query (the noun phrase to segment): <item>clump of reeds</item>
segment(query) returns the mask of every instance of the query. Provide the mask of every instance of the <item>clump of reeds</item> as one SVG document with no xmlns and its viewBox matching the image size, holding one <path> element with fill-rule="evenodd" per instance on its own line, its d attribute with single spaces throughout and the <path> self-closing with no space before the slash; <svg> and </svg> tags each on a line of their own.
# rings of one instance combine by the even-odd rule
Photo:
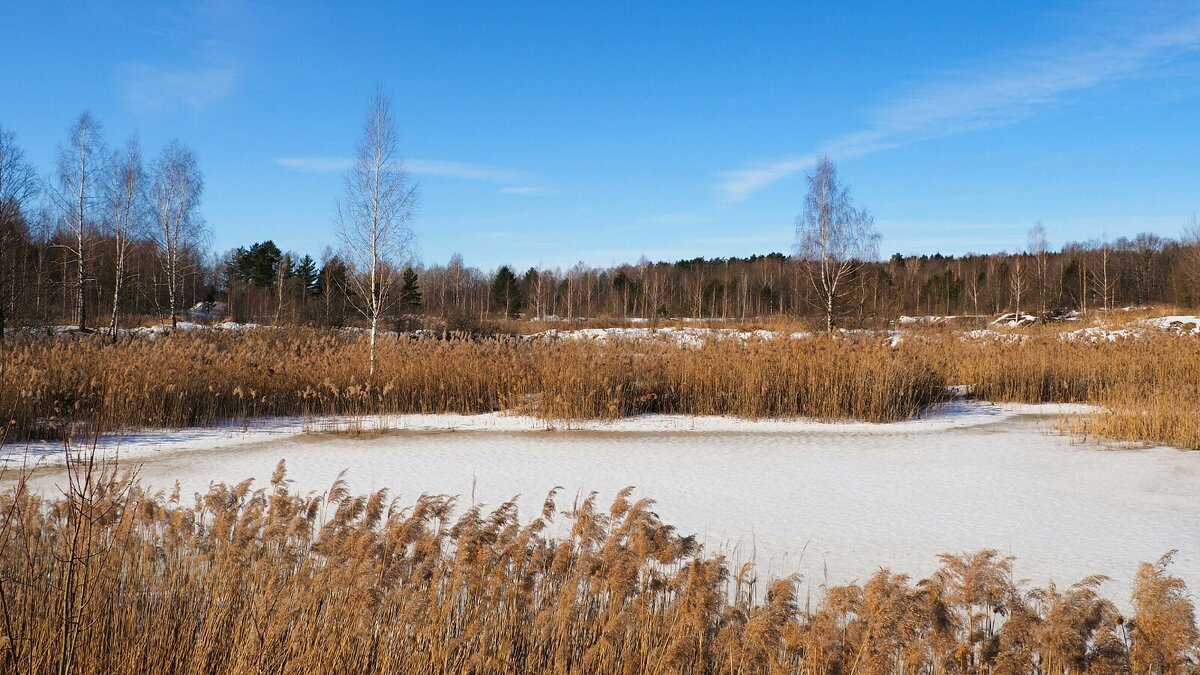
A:
<svg viewBox="0 0 1200 675">
<path fill-rule="evenodd" d="M 969 341 L 950 335 L 937 339 L 915 341 L 908 347 L 933 363 L 939 374 L 949 382 L 971 385 L 974 396 L 986 400 L 1031 403 L 1085 403 L 1099 407 L 1096 412 L 1071 419 L 1067 428 L 1080 434 L 1121 441 L 1165 444 L 1200 450 L 1200 344 L 1195 336 L 1150 332 L 1139 337 L 1108 340 L 1065 340 L 1056 332 L 1034 333 L 1022 341 Z"/>
<path fill-rule="evenodd" d="M 1071 417 L 1065 425 L 1067 430 L 1079 436 L 1113 440 L 1134 444 L 1161 444 L 1200 451 L 1200 382 L 1175 382 L 1161 387 L 1141 386 L 1115 387 L 1098 398 L 1104 407 L 1099 412 Z"/>
<path fill-rule="evenodd" d="M 800 579 L 783 577 L 758 587 L 749 566 L 732 575 L 722 557 L 712 557 L 655 515 L 652 502 L 623 491 L 603 510 L 593 494 L 560 512 L 553 493 L 535 519 L 522 521 L 512 501 L 487 512 L 478 506 L 459 508 L 454 498 L 430 495 L 403 506 L 383 491 L 354 497 L 339 479 L 323 494 L 302 495 L 289 488 L 282 461 L 267 487 L 218 484 L 194 498 L 145 491 L 136 481 L 82 461 L 71 464 L 69 487 L 53 500 L 31 493 L 20 479 L 0 496 L 0 667 L 4 672 L 153 673 L 570 673 L 1195 673 L 1200 655 L 1193 605 L 1181 581 L 1168 573 L 1169 556 L 1139 570 L 1133 595 L 1134 617 L 1125 616 L 1096 590 L 1102 578 L 1087 578 L 1070 587 L 1028 588 L 1012 581 L 1011 560 L 992 551 L 942 556 L 939 571 L 919 582 L 883 568 L 865 583 L 826 588 L 815 605 L 800 602 Z"/>
<path fill-rule="evenodd" d="M 363 336 L 299 328 L 254 330 L 241 333 L 210 331 L 182 332 L 152 340 L 134 337 L 111 342 L 102 338 L 0 340 L 0 408 L 17 436 L 60 436 L 82 421 L 110 428 L 196 426 L 262 416 L 388 413 L 473 413 L 506 410 L 556 419 L 615 418 L 648 412 L 885 421 L 909 418 L 944 398 L 944 382 L 922 362 L 900 356 L 881 342 L 835 340 L 709 341 L 692 348 L 663 340 L 603 342 L 509 338 L 486 339 L 387 338 L 380 343 L 378 372 L 373 382 L 367 378 L 367 344 Z"/>
</svg>

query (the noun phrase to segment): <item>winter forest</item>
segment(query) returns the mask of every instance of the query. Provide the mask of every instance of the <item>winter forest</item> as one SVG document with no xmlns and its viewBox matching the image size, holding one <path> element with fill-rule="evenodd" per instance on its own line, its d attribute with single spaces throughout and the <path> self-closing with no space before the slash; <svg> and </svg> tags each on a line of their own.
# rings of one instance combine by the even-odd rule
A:
<svg viewBox="0 0 1200 675">
<path fill-rule="evenodd" d="M 145 159 L 135 137 L 109 150 L 97 121 L 85 113 L 65 135 L 58 166 L 49 172 L 28 163 L 13 129 L 0 130 L 0 298 L 0 329 L 73 324 L 84 329 L 139 325 L 146 320 L 226 317 L 244 323 L 344 326 L 357 320 L 348 288 L 347 267 L 331 229 L 331 244 L 319 253 L 289 251 L 286 242 L 260 241 L 222 252 L 211 250 L 202 208 L 203 166 L 182 142 Z M 396 302 L 387 317 L 397 329 L 428 327 L 471 330 L 496 319 L 762 319 L 774 316 L 806 317 L 820 314 L 820 300 L 793 250 L 739 258 L 701 258 L 673 261 L 637 260 L 602 269 L 581 264 L 568 268 L 479 270 L 456 255 L 445 263 L 408 260 L 397 278 Z M 880 325 L 904 315 L 996 315 L 1006 311 L 1048 315 L 1160 303 L 1192 308 L 1200 303 L 1200 227 L 1193 216 L 1176 239 L 1150 234 L 1051 245 L 1052 227 L 1033 223 L 1025 250 L 958 255 L 893 255 L 884 261 L 865 261 L 846 282 L 840 310 L 853 325 Z"/>
</svg>

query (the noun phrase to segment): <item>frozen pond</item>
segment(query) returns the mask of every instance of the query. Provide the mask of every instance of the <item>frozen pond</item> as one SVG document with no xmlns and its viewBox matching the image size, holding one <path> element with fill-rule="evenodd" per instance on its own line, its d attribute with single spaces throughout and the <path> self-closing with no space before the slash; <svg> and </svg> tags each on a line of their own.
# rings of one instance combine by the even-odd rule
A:
<svg viewBox="0 0 1200 675">
<path fill-rule="evenodd" d="M 730 424 L 731 431 L 669 431 L 651 421 L 599 431 L 409 430 L 354 436 L 284 433 L 222 441 L 219 432 L 207 431 L 171 439 L 168 450 L 135 452 L 143 481 L 169 490 L 177 480 L 186 494 L 205 490 L 211 481 L 236 482 L 252 475 L 263 485 L 281 457 L 298 489 L 324 491 L 342 469 L 354 493 L 386 487 L 405 504 L 423 493 L 448 493 L 493 506 L 517 494 L 524 515 L 533 517 L 550 488 L 561 484 L 560 510 L 595 489 L 604 508 L 619 488 L 633 484 L 637 496 L 652 496 L 664 521 L 699 535 L 709 548 L 739 561 L 754 557 L 763 573 L 777 575 L 799 571 L 815 594 L 820 584 L 864 580 L 881 565 L 920 576 L 930 573 L 937 553 L 994 548 L 1017 557 L 1016 575 L 1038 584 L 1052 578 L 1061 585 L 1098 573 L 1113 577 L 1104 593 L 1125 607 L 1137 564 L 1178 548 L 1174 573 L 1186 579 L 1192 594 L 1200 594 L 1200 453 L 1161 448 L 1130 450 L 1075 443 L 1053 431 L 1055 418 L 1024 413 L 1020 408 L 980 408 L 949 420 L 891 425 Z M 37 473 L 36 485 L 44 490 L 60 479 L 60 470 L 48 466 Z M 720 424 L 700 422 L 696 429 L 722 429 Z M 134 448 L 144 439 L 126 441 Z"/>
</svg>

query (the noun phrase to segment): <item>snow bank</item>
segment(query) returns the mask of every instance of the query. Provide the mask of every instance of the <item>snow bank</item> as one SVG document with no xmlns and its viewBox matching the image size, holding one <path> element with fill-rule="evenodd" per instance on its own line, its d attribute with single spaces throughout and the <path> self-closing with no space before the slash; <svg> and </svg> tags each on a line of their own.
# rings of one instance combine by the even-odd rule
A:
<svg viewBox="0 0 1200 675">
<path fill-rule="evenodd" d="M 468 415 L 448 414 L 377 415 L 360 417 L 270 418 L 216 427 L 144 431 L 103 436 L 95 445 L 99 456 L 139 461 L 174 453 L 221 450 L 275 442 L 316 434 L 370 434 L 383 431 L 432 432 L 483 432 L 518 433 L 570 431 L 605 433 L 704 433 L 769 434 L 823 433 L 828 434 L 930 433 L 994 423 L 1021 415 L 1057 416 L 1089 412 L 1087 406 L 996 404 L 978 401 L 958 400 L 936 407 L 917 419 L 892 423 L 826 422 L 810 419 L 750 419 L 722 416 L 647 415 L 611 420 L 548 420 L 536 417 L 498 413 Z M 45 466 L 65 463 L 60 443 L 32 442 L 23 445 L 11 442 L 0 456 L 0 464 L 14 465 L 33 460 Z"/>
<path fill-rule="evenodd" d="M 1142 331 L 1138 329 L 1110 329 L 1102 327 L 1088 327 L 1071 331 L 1060 333 L 1059 338 L 1066 341 L 1086 341 L 1095 343 L 1103 341 L 1114 342 L 1119 340 L 1136 338 L 1142 336 Z"/>
<path fill-rule="evenodd" d="M 776 332 L 762 329 L 744 330 L 717 328 L 696 328 L 690 327 L 678 328 L 669 326 L 655 329 L 629 327 L 591 328 L 564 330 L 552 329 L 533 334 L 531 338 L 542 339 L 591 340 L 595 341 L 618 340 L 651 340 L 655 339 L 669 341 L 686 346 L 699 346 L 709 339 L 746 341 L 753 340 L 771 340 L 781 336 Z M 811 336 L 809 333 L 798 332 L 786 336 L 792 339 Z"/>
<path fill-rule="evenodd" d="M 897 319 L 897 323 L 901 325 L 937 325 L 956 321 L 971 320 L 980 320 L 990 318 L 985 315 L 940 315 L 910 316 L 902 315 Z"/>
<path fill-rule="evenodd" d="M 1023 334 L 1002 332 L 990 329 L 977 329 L 963 332 L 961 338 L 965 340 L 985 340 L 1001 342 L 1022 342 L 1027 340 L 1030 336 Z"/>
</svg>

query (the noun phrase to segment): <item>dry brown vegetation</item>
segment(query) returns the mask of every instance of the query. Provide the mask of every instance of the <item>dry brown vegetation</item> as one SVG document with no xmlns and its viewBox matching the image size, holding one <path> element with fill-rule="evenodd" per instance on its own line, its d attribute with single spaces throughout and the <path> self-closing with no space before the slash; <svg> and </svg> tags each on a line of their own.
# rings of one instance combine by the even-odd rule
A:
<svg viewBox="0 0 1200 675">
<path fill-rule="evenodd" d="M 1022 341 L 963 340 L 950 334 L 913 345 L 913 349 L 926 352 L 920 357 L 934 362 L 934 369 L 949 382 L 970 384 L 976 397 L 986 400 L 1031 403 L 1086 403 L 1101 407 L 1097 413 L 1071 418 L 1066 427 L 1076 434 L 1129 442 L 1166 444 L 1200 450 L 1200 340 L 1193 336 L 1167 333 L 1148 333 L 1138 338 L 1125 338 L 1112 341 L 1062 340 L 1056 332 L 1035 332 Z"/>
<path fill-rule="evenodd" d="M 407 507 L 390 500 L 386 491 L 353 497 L 339 479 L 325 494 L 300 495 L 290 489 L 282 461 L 267 488 L 220 484 L 192 500 L 143 490 L 136 481 L 76 459 L 62 497 L 46 500 L 17 482 L 0 496 L 0 668 L 13 673 L 369 673 L 1152 673 L 1169 675 L 1198 672 L 1200 648 L 1193 605 L 1181 580 L 1168 573 L 1169 557 L 1140 566 L 1132 594 L 1133 617 L 1125 616 L 1096 590 L 1104 579 L 1093 576 L 1068 587 L 1029 588 L 1012 580 L 1011 560 L 992 551 L 942 556 L 937 572 L 919 581 L 882 569 L 864 583 L 818 589 L 816 604 L 803 599 L 803 580 L 790 577 L 757 584 L 751 565 L 735 572 L 654 515 L 652 502 L 622 491 L 605 511 L 592 495 L 560 513 L 552 492 L 538 518 L 523 522 L 511 501 L 487 513 L 479 507 L 459 508 L 453 498 L 427 495 Z"/>
<path fill-rule="evenodd" d="M 97 421 L 107 428 L 199 426 L 264 416 L 513 411 L 555 420 L 611 419 L 644 413 L 738 416 L 748 418 L 808 417 L 825 420 L 853 419 L 883 422 L 910 418 L 946 399 L 945 384 L 970 384 L 975 397 L 992 401 L 1086 403 L 1102 406 L 1103 412 L 1070 420 L 1069 428 L 1079 434 L 1122 441 L 1163 443 L 1200 450 L 1200 349 L 1195 336 L 1158 332 L 1113 341 L 1063 340 L 1057 326 L 1011 333 L 1011 339 L 965 339 L 960 331 L 945 327 L 913 329 L 897 347 L 871 335 L 764 340 L 710 340 L 698 347 L 683 347 L 670 340 L 612 340 L 604 342 L 503 337 L 485 339 L 388 337 L 380 343 L 380 367 L 373 387 L 368 383 L 365 339 L 353 333 L 302 328 L 179 332 L 152 340 L 143 337 L 123 338 L 112 344 L 100 335 L 0 340 L 0 412 L 12 421 L 10 433 L 17 437 L 60 436 L 75 425 Z"/>
<path fill-rule="evenodd" d="M 929 369 L 882 344 L 830 340 L 798 341 L 713 342 L 688 350 L 664 341 L 599 343 L 502 338 L 485 340 L 392 338 L 381 341 L 375 386 L 368 385 L 366 340 L 356 335 L 297 328 L 240 333 L 203 331 L 173 334 L 156 340 L 125 338 L 112 345 L 101 337 L 8 340 L 0 343 L 0 411 L 13 421 L 11 433 L 24 436 L 57 434 L 73 423 L 97 420 L 107 428 L 194 426 L 258 416 L 384 413 L 474 413 L 504 409 L 560 420 L 622 417 L 646 412 L 889 421 L 908 418 L 944 398 L 944 382 Z"/>
</svg>

